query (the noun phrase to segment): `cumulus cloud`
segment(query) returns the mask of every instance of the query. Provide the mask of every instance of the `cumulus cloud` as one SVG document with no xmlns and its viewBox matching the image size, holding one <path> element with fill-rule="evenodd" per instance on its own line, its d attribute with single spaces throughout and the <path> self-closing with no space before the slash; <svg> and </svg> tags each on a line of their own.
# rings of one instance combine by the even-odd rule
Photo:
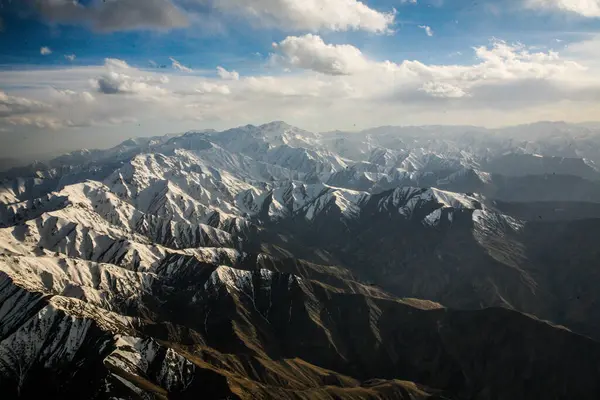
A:
<svg viewBox="0 0 600 400">
<path fill-rule="evenodd" d="M 48 55 L 52 54 L 52 50 L 48 47 L 45 46 L 40 48 L 40 54 L 43 55 Z"/>
<path fill-rule="evenodd" d="M 525 5 L 530 8 L 537 9 L 557 10 L 575 13 L 585 17 L 600 17 L 600 0 L 526 0 Z"/>
<path fill-rule="evenodd" d="M 383 99 L 394 99 L 404 102 L 420 102 L 426 99 L 459 99 L 470 107 L 493 106 L 495 99 L 493 93 L 503 93 L 497 98 L 505 102 L 504 87 L 511 86 L 514 96 L 518 97 L 515 86 L 531 87 L 533 81 L 538 90 L 528 96 L 538 96 L 540 101 L 549 101 L 561 98 L 564 92 L 552 91 L 553 95 L 541 94 L 548 86 L 569 87 L 572 92 L 571 99 L 581 96 L 583 92 L 577 86 L 586 79 L 592 79 L 591 85 L 599 85 L 599 76 L 589 73 L 583 65 L 576 61 L 561 58 L 558 53 L 551 51 L 539 52 L 518 43 L 512 44 L 493 39 L 487 46 L 480 46 L 473 49 L 479 61 L 471 65 L 436 65 L 407 60 L 401 63 L 372 60 L 361 53 L 359 49 L 348 45 L 332 45 L 324 43 L 317 35 L 302 37 L 290 37 L 275 46 L 278 53 L 272 57 L 279 63 L 321 73 L 321 78 L 312 77 L 311 85 L 295 90 L 307 94 L 318 96 L 343 97 L 366 101 L 379 101 Z M 477 93 L 485 97 L 485 102 L 477 103 Z M 294 89 L 288 84 L 285 89 L 290 92 Z"/>
<path fill-rule="evenodd" d="M 92 84 L 98 92 L 105 94 L 135 94 L 149 97 L 150 98 L 160 95 L 165 94 L 166 90 L 159 86 L 161 84 L 168 83 L 169 79 L 165 76 L 138 76 L 139 70 L 132 68 L 124 60 L 109 58 L 105 60 L 106 73 L 97 78 L 92 80 Z M 136 75 L 130 75 L 130 71 Z"/>
<path fill-rule="evenodd" d="M 6 126 L 19 127 L 31 127 L 41 129 L 48 129 L 55 130 L 75 125 L 69 118 L 62 118 L 55 114 L 58 106 L 66 104 L 71 104 L 82 101 L 89 101 L 91 94 L 87 94 L 82 95 L 73 91 L 68 90 L 66 91 L 56 91 L 54 100 L 61 100 L 54 102 L 45 102 L 18 96 L 10 95 L 4 92 L 0 91 L 0 127 L 6 128 Z"/>
<path fill-rule="evenodd" d="M 75 125 L 69 120 L 60 120 L 52 117 L 44 116 L 12 116 L 5 119 L 9 125 L 18 126 L 32 126 L 41 129 L 48 129 L 55 130 L 66 127 L 73 126 Z"/>
<path fill-rule="evenodd" d="M 308 34 L 300 37 L 292 36 L 288 37 L 279 43 L 274 43 L 273 47 L 278 53 L 273 56 L 271 60 L 290 66 L 305 69 L 309 69 L 329 75 L 348 75 L 361 70 L 364 70 L 369 64 L 359 49 L 350 45 L 338 45 L 326 44 L 319 35 Z"/>
<path fill-rule="evenodd" d="M 360 30 L 377 33 L 384 33 L 389 31 L 395 17 L 395 12 L 381 12 L 373 9 L 358 0 L 307 0 L 301 1 L 279 0 L 210 0 L 212 7 L 224 12 L 233 13 L 249 19 L 264 26 L 296 31 L 303 30 L 314 32 L 326 30 L 335 31 Z"/>
<path fill-rule="evenodd" d="M 136 94 L 150 96 L 160 95 L 165 93 L 164 89 L 156 85 L 150 83 L 142 78 L 134 77 L 113 71 L 109 71 L 104 75 L 100 77 L 95 81 L 98 92 L 105 94 Z"/>
<path fill-rule="evenodd" d="M 442 98 L 460 98 L 468 95 L 463 89 L 448 83 L 438 82 L 426 82 L 419 90 L 424 92 L 433 97 Z"/>
<path fill-rule="evenodd" d="M 229 95 L 231 92 L 228 86 L 220 84 L 209 82 L 202 82 L 196 87 L 196 92 L 202 94 L 210 94 L 212 93 L 224 95 Z"/>
<path fill-rule="evenodd" d="M 431 28 L 432 27 L 430 27 L 426 25 L 419 25 L 418 27 L 424 30 L 427 36 L 432 37 L 434 34 Z"/>
<path fill-rule="evenodd" d="M 141 29 L 155 29 L 164 30 L 188 26 L 188 20 L 183 12 L 169 0 L 121 0 L 115 1 L 99 0 L 83 3 L 76 0 L 26 0 L 38 11 L 43 18 L 52 23 L 82 24 L 89 26 L 95 30 L 105 32 Z"/>
<path fill-rule="evenodd" d="M 105 61 L 105 67 L 109 69 L 120 69 L 125 70 L 130 68 L 130 67 L 126 61 L 118 59 L 112 58 L 106 58 Z"/>
<path fill-rule="evenodd" d="M 127 79 L 125 75 L 121 74 L 111 71 L 96 80 L 97 88 L 98 91 L 105 94 L 110 94 L 125 93 L 129 92 L 127 84 Z"/>
<path fill-rule="evenodd" d="M 234 70 L 233 71 L 229 71 L 224 68 L 218 65 L 217 70 L 217 74 L 221 79 L 228 80 L 239 80 L 240 76 L 238 72 Z"/>
<path fill-rule="evenodd" d="M 66 60 L 71 61 L 69 62 L 73 62 L 76 58 L 76 55 L 74 54 L 65 54 L 64 56 Z"/>
<path fill-rule="evenodd" d="M 43 102 L 17 96 L 12 96 L 0 90 L 0 117 L 12 116 L 20 114 L 28 114 L 47 110 L 51 107 Z"/>
<path fill-rule="evenodd" d="M 180 71 L 189 73 L 194 71 L 190 68 L 183 65 L 178 61 L 172 57 L 170 57 L 170 59 L 172 63 L 172 67 L 177 70 Z"/>
<path fill-rule="evenodd" d="M 405 123 L 432 123 L 495 124 L 525 122 L 558 110 L 561 119 L 593 119 L 600 103 L 600 72 L 578 54 L 595 48 L 591 43 L 573 54 L 533 49 L 522 44 L 495 40 L 473 49 L 476 61 L 471 64 L 430 64 L 409 60 L 398 62 L 372 59 L 354 46 L 328 44 L 316 35 L 290 36 L 275 46 L 276 67 L 293 67 L 293 73 L 249 76 L 223 80 L 219 75 L 207 76 L 170 72 L 168 77 L 156 70 L 143 70 L 117 59 L 107 59 L 104 65 L 41 70 L 0 71 L 0 80 L 18 83 L 11 92 L 0 95 L 0 129 L 12 129 L 19 124 L 30 129 L 43 126 L 76 129 L 87 124 L 93 127 L 112 121 L 138 121 L 159 133 L 202 127 L 222 127 L 257 121 L 279 119 L 321 129 L 344 128 L 348 120 L 363 126 Z M 57 88 L 52 91 L 41 88 L 49 83 Z M 95 91 L 90 90 L 90 79 Z"/>
<path fill-rule="evenodd" d="M 56 88 L 54 91 L 54 97 L 57 101 L 58 104 L 65 105 L 69 105 L 81 103 L 93 103 L 95 100 L 95 98 L 90 92 L 86 91 L 79 92 L 68 89 L 61 90 Z"/>
</svg>

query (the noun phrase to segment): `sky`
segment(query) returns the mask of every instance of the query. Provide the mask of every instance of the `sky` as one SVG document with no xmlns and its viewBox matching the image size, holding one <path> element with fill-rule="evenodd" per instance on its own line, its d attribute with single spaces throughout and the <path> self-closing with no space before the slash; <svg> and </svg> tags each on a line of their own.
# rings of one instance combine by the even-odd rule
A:
<svg viewBox="0 0 600 400">
<path fill-rule="evenodd" d="M 218 129 L 281 120 L 308 130 L 360 129 L 384 125 L 460 124 L 494 127 L 542 121 L 586 122 L 600 119 L 600 0 L 142 0 L 0 0 L 0 158 L 25 158 L 83 148 L 109 147 L 132 136 L 149 136 L 211 128 Z"/>
</svg>

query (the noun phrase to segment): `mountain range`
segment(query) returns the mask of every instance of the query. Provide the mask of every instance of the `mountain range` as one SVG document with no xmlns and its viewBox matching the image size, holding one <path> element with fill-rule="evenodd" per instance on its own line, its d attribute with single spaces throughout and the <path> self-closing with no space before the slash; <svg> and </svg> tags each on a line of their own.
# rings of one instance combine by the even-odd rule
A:
<svg viewBox="0 0 600 400">
<path fill-rule="evenodd" d="M 545 123 L 495 130 L 464 126 L 382 127 L 359 132 L 312 133 L 277 121 L 259 126 L 249 125 L 220 132 L 209 130 L 129 140 L 107 150 L 83 150 L 0 173 L 0 387 L 8 398 L 37 398 L 41 386 L 50 398 L 105 399 L 547 399 L 596 399 L 600 397 L 600 274 L 597 270 L 600 251 L 600 126 Z"/>
</svg>

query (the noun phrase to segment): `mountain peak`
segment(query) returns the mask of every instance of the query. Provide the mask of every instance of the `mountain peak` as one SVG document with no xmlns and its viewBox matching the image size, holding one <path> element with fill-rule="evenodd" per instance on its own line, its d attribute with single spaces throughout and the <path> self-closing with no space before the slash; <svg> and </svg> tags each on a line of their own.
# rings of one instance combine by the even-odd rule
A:
<svg viewBox="0 0 600 400">
<path fill-rule="evenodd" d="M 479 135 L 464 127 L 391 127 L 351 133 L 314 134 L 278 120 L 258 126 L 245 125 L 222 132 L 192 131 L 180 135 L 130 139 L 111 149 L 73 152 L 35 170 L 24 167 L 0 184 L 0 386 L 9 398 L 30 398 L 41 385 L 54 397 L 75 398 L 264 398 L 440 398 L 449 399 L 486 397 L 502 399 L 557 398 L 598 399 L 600 344 L 573 332 L 600 338 L 596 239 L 600 234 L 600 184 L 591 163 L 600 163 L 600 142 L 555 140 L 541 135 L 539 140 L 508 140 L 502 135 Z M 532 319 L 522 312 L 567 326 L 572 332 Z"/>
<path fill-rule="evenodd" d="M 266 123 L 259 126 L 260 129 L 274 130 L 275 129 L 288 129 L 295 128 L 283 121 L 271 121 L 273 122 Z"/>
</svg>

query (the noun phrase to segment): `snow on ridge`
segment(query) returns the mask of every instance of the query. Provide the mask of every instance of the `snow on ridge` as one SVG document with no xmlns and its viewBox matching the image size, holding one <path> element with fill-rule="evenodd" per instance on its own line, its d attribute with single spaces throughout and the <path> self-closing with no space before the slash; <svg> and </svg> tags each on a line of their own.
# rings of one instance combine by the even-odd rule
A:
<svg viewBox="0 0 600 400">
<path fill-rule="evenodd" d="M 525 224 L 524 222 L 512 217 L 485 209 L 473 211 L 472 217 L 475 227 L 484 232 L 489 231 L 500 232 L 505 225 L 515 232 L 519 232 L 524 228 Z"/>
<path fill-rule="evenodd" d="M 252 271 L 238 269 L 226 266 L 219 266 L 211 275 L 205 284 L 205 288 L 207 291 L 210 286 L 217 287 L 223 285 L 230 291 L 246 292 L 249 288 L 253 294 L 254 292 L 253 277 L 255 273 L 258 273 L 261 282 L 271 282 L 274 272 L 265 269 L 261 269 L 256 272 Z"/>
<path fill-rule="evenodd" d="M 61 308 L 49 303 L 14 332 L 0 343 L 0 370 L 5 376 L 19 375 L 40 360 L 44 360 L 44 367 L 54 367 L 62 363 L 66 363 L 72 360 L 77 352 L 84 343 L 86 335 L 92 324 L 92 319 L 83 319 L 68 315 L 60 315 Z"/>
<path fill-rule="evenodd" d="M 104 359 L 104 363 L 130 374 L 145 376 L 150 373 L 150 369 L 156 362 L 156 358 L 162 346 L 154 340 L 149 338 L 144 338 L 122 335 L 115 335 L 115 350 Z M 172 349 L 167 347 L 164 359 L 161 363 L 160 370 L 157 374 L 157 383 L 162 387 L 170 391 L 176 391 L 189 385 L 194 380 L 195 365 Z"/>
<path fill-rule="evenodd" d="M 55 295 L 49 301 L 49 305 L 55 309 L 63 311 L 68 315 L 74 318 L 85 320 L 92 320 L 96 322 L 101 329 L 114 334 L 123 334 L 129 332 L 133 332 L 134 318 L 123 315 L 75 298 Z"/>
<path fill-rule="evenodd" d="M 0 272 L 4 273 L 17 285 L 29 291 L 41 293 L 82 299 L 89 303 L 109 310 L 113 309 L 112 301 L 116 298 L 123 300 L 131 301 L 138 298 L 150 289 L 156 277 L 153 273 L 132 271 L 110 264 L 99 263 L 77 259 L 44 256 L 40 257 L 28 256 L 3 256 L 0 260 Z"/>
<path fill-rule="evenodd" d="M 411 187 L 400 187 L 391 191 L 390 195 L 378 200 L 378 211 L 390 211 L 395 208 L 401 215 L 409 217 L 413 214 L 416 208 L 423 204 L 434 202 L 445 208 L 472 209 L 480 208 L 480 199 L 473 196 L 431 188 L 427 189 Z M 344 217 L 351 218 L 360 217 L 361 207 L 373 196 L 367 192 L 344 189 L 323 185 L 324 191 L 304 206 L 305 216 L 308 220 L 313 220 L 329 206 L 333 205 L 338 208 Z M 432 215 L 431 219 L 439 218 L 439 215 Z"/>
<path fill-rule="evenodd" d="M 73 359 L 85 342 L 89 331 L 94 322 L 103 330 L 110 333 L 120 333 L 132 330 L 132 319 L 94 306 L 80 300 L 59 296 L 55 296 L 48 300 L 48 303 L 7 337 L 0 342 L 0 371 L 7 376 L 18 376 L 38 362 L 43 360 L 45 368 L 56 367 Z"/>
<path fill-rule="evenodd" d="M 323 191 L 315 198 L 304 206 L 305 218 L 309 220 L 313 220 L 330 206 L 334 205 L 341 213 L 346 218 L 357 218 L 360 214 L 361 209 L 360 207 L 369 197 L 368 193 L 354 190 L 338 188 L 327 185 L 322 185 Z"/>
<path fill-rule="evenodd" d="M 434 196 L 435 200 L 447 207 L 457 208 L 474 209 L 479 201 L 473 197 L 465 194 L 453 192 L 442 190 L 435 188 L 430 189 Z"/>
<path fill-rule="evenodd" d="M 442 208 L 438 208 L 424 218 L 424 223 L 428 225 L 434 226 L 438 224 L 440 221 L 442 214 Z"/>
<path fill-rule="evenodd" d="M 192 255 L 198 260 L 205 263 L 216 264 L 221 263 L 226 259 L 231 265 L 236 261 L 241 259 L 244 254 L 239 251 L 235 249 L 219 247 L 217 248 L 201 247 L 203 248 L 184 249 L 183 253 Z"/>
<path fill-rule="evenodd" d="M 380 199 L 378 203 L 378 211 L 389 211 L 396 210 L 402 215 L 409 218 L 413 216 L 416 209 L 427 204 L 436 205 L 437 208 L 424 217 L 423 223 L 427 225 L 434 226 L 438 224 L 442 216 L 443 210 L 448 209 L 448 220 L 452 222 L 454 209 L 468 209 L 472 210 L 483 207 L 480 205 L 481 198 L 465 194 L 446 191 L 435 188 L 430 188 L 400 187 L 392 191 L 391 194 Z"/>
</svg>

